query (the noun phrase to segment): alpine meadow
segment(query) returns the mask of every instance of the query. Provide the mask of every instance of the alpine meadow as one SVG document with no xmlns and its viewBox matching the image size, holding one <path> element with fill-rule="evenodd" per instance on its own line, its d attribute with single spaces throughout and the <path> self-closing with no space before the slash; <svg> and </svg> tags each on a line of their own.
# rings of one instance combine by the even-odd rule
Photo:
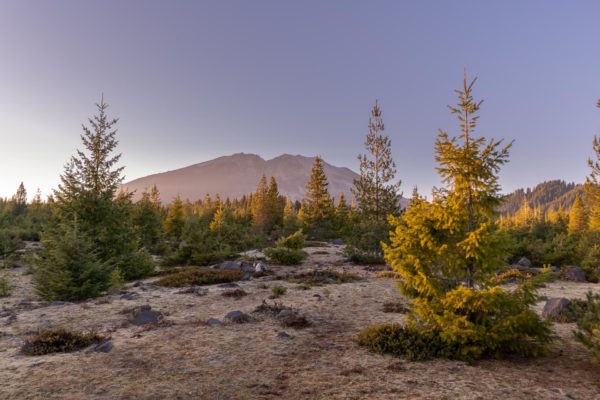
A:
<svg viewBox="0 0 600 400">
<path fill-rule="evenodd" d="M 392 2 L 198 2 L 34 1 L 27 3 L 5 0 L 0 15 L 6 61 L 0 71 L 8 79 L 2 96 L 0 207 L 0 399 L 600 399 L 600 58 L 597 51 L 599 5 L 586 2 L 569 3 Z"/>
</svg>

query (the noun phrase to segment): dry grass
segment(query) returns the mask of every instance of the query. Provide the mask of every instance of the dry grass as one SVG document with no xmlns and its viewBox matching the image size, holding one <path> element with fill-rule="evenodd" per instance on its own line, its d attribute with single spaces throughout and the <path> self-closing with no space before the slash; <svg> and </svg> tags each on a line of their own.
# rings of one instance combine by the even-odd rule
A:
<svg viewBox="0 0 600 400">
<path fill-rule="evenodd" d="M 277 318 L 259 318 L 251 324 L 224 324 L 216 328 L 198 322 L 213 318 L 221 319 L 233 309 L 251 313 L 271 293 L 258 289 L 259 281 L 240 282 L 240 287 L 249 294 L 240 300 L 221 296 L 221 290 L 210 287 L 206 296 L 173 295 L 176 290 L 166 287 L 128 288 L 141 296 L 130 301 L 111 296 L 84 303 L 49 307 L 35 298 L 30 276 L 13 269 L 13 294 L 1 300 L 0 309 L 14 310 L 18 315 L 15 321 L 7 324 L 7 317 L 0 317 L 0 399 L 330 399 L 551 399 L 600 399 L 600 369 L 589 362 L 589 352 L 572 338 L 573 324 L 555 324 L 554 329 L 558 337 L 549 357 L 537 359 L 486 360 L 471 364 L 442 360 L 410 362 L 372 353 L 356 344 L 356 335 L 366 327 L 376 323 L 403 323 L 404 314 L 383 312 L 381 299 L 401 299 L 397 288 L 391 280 L 376 278 L 373 273 L 361 280 L 341 285 L 329 285 L 329 296 L 316 296 L 324 291 L 316 286 L 308 290 L 288 290 L 284 304 L 269 303 L 264 315 L 277 315 L 284 308 L 298 310 L 312 323 L 309 328 L 294 330 L 292 339 L 281 339 L 276 336 L 282 329 Z M 95 330 L 102 335 L 110 334 L 114 347 L 110 353 L 59 353 L 32 358 L 21 355 L 19 339 L 27 332 L 35 331 L 49 325 L 60 326 L 74 330 Z M 147 331 L 127 324 L 127 317 L 121 310 L 146 304 L 168 314 L 172 326 L 159 326 Z M 539 292 L 549 297 L 583 298 L 588 289 L 599 290 L 598 285 L 555 281 Z M 318 248 L 330 251 L 331 256 L 319 255 L 308 260 L 307 264 L 318 260 L 328 266 L 341 262 L 335 248 Z M 339 268 L 360 276 L 365 274 L 364 267 Z M 277 267 L 277 273 L 292 273 L 296 267 Z M 535 307 L 541 313 L 542 302 Z"/>
<path fill-rule="evenodd" d="M 240 280 L 244 276 L 244 272 L 232 270 L 223 270 L 203 268 L 187 267 L 163 277 L 154 282 L 156 285 L 168 287 L 179 287 L 201 285 L 207 285 L 232 282 Z"/>
</svg>

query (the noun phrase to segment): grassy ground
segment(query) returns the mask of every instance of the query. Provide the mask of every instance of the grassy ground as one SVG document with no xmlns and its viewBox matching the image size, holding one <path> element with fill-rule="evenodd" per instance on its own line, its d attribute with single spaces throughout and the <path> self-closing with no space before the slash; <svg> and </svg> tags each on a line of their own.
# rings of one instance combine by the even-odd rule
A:
<svg viewBox="0 0 600 400">
<path fill-rule="evenodd" d="M 317 267 L 355 273 L 365 278 L 356 282 L 307 287 L 281 280 L 239 282 L 240 287 L 249 295 L 239 298 L 221 296 L 230 289 L 209 286 L 207 295 L 175 294 L 181 289 L 143 285 L 126 289 L 140 296 L 131 301 L 114 295 L 78 304 L 46 306 L 36 298 L 25 270 L 13 269 L 13 295 L 0 299 L 0 310 L 13 310 L 18 318 L 11 323 L 8 316 L 0 318 L 0 399 L 251 399 L 255 398 L 318 399 L 600 399 L 600 367 L 591 364 L 586 350 L 572 339 L 573 324 L 556 324 L 555 329 L 558 338 L 549 357 L 536 359 L 485 360 L 472 365 L 444 360 L 412 363 L 386 356 L 372 354 L 355 343 L 356 334 L 370 324 L 380 322 L 402 322 L 402 313 L 384 313 L 384 303 L 402 301 L 392 280 L 377 278 L 377 272 L 367 272 L 363 267 L 344 264 L 339 246 L 309 248 L 310 258 L 300 267 L 272 267 L 282 275 Z M 111 335 L 114 348 L 108 353 L 79 352 L 32 357 L 19 354 L 22 338 L 28 333 L 53 325 Z M 272 316 L 253 314 L 252 322 L 209 327 L 203 323 L 208 317 L 222 319 L 228 311 L 239 310 L 250 313 L 263 302 L 280 302 L 297 310 L 312 323 L 305 329 L 282 328 Z M 127 311 L 145 303 L 164 313 L 167 322 L 151 329 L 129 325 Z M 588 289 L 599 290 L 598 285 L 556 282 L 539 291 L 546 296 L 583 297 Z M 286 286 L 287 293 L 275 300 L 268 300 L 273 285 Z M 293 337 L 287 340 L 276 335 L 284 330 Z"/>
</svg>

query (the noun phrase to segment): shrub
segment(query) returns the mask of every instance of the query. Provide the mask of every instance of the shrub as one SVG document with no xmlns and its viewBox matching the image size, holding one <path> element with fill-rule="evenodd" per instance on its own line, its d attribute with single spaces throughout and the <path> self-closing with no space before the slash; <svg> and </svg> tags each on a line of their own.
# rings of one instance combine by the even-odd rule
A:
<svg viewBox="0 0 600 400">
<path fill-rule="evenodd" d="M 306 236 L 302 232 L 302 230 L 299 230 L 294 233 L 286 237 L 279 239 L 276 243 L 277 247 L 285 248 L 289 249 L 300 250 L 305 247 Z"/>
<path fill-rule="evenodd" d="M 264 249 L 264 254 L 268 257 L 269 261 L 276 264 L 285 265 L 297 265 L 301 263 L 307 256 L 305 252 L 301 250 L 291 249 L 283 247 L 275 247 L 273 248 L 268 248 Z"/>
<path fill-rule="evenodd" d="M 301 273 L 285 278 L 288 282 L 313 286 L 321 286 L 327 284 L 338 284 L 355 282 L 361 279 L 361 278 L 354 274 L 350 273 L 341 273 L 331 270 L 312 270 L 310 271 Z"/>
<path fill-rule="evenodd" d="M 11 292 L 11 290 L 9 278 L 7 275 L 2 275 L 4 276 L 0 276 L 0 297 L 5 297 L 10 296 Z"/>
<path fill-rule="evenodd" d="M 356 247 L 352 246 L 347 246 L 344 251 L 344 255 L 350 259 L 353 263 L 361 265 L 368 264 L 376 264 L 378 265 L 385 264 L 385 260 L 382 254 L 378 251 L 374 251 L 362 250 Z"/>
<path fill-rule="evenodd" d="M 273 295 L 278 297 L 286 294 L 287 290 L 287 288 L 281 285 L 274 285 L 271 290 L 272 290 Z"/>
<path fill-rule="evenodd" d="M 96 249 L 87 236 L 75 229 L 70 229 L 63 235 L 54 234 L 47 238 L 47 246 L 40 264 L 34 271 L 34 282 L 37 293 L 45 300 L 51 301 L 58 300 L 65 300 L 69 301 L 86 299 L 99 296 L 110 287 L 110 277 L 112 269 L 108 264 L 100 261 Z"/>
<path fill-rule="evenodd" d="M 223 270 L 193 267 L 181 268 L 180 271 L 163 277 L 156 281 L 155 284 L 168 287 L 179 287 L 201 285 L 207 285 L 239 281 L 243 277 L 244 273 L 243 271 L 231 270 Z"/>
<path fill-rule="evenodd" d="M 266 303 L 268 302 L 263 301 L 261 305 L 257 306 L 253 312 L 253 313 L 257 313 L 267 315 L 273 317 L 277 316 L 281 311 L 285 309 L 290 309 L 279 302 L 275 302 L 272 304 Z"/>
<path fill-rule="evenodd" d="M 237 299 L 238 299 L 247 295 L 247 294 L 243 289 L 239 288 L 237 288 L 237 289 L 225 291 L 221 294 L 224 297 L 231 297 Z"/>
<path fill-rule="evenodd" d="M 600 294 L 592 294 L 591 291 L 587 293 L 586 306 L 586 310 L 577 323 L 577 331 L 574 332 L 576 338 L 583 344 L 590 349 L 594 361 L 600 364 Z"/>
<path fill-rule="evenodd" d="M 25 342 L 21 349 L 22 353 L 34 356 L 60 352 L 73 352 L 87 347 L 91 345 L 100 343 L 106 341 L 108 338 L 98 335 L 95 331 L 83 332 L 70 331 L 63 328 L 52 328 L 45 330 L 40 330 L 34 335 L 25 339 Z"/>
<path fill-rule="evenodd" d="M 120 268 L 116 268 L 111 272 L 110 279 L 110 284 L 109 288 L 113 290 L 117 290 L 123 288 L 125 284 L 125 279 L 123 274 Z"/>
<path fill-rule="evenodd" d="M 413 303 L 413 311 L 409 315 L 408 325 L 392 340 L 394 354 L 403 354 L 410 359 L 420 359 L 425 355 L 470 361 L 486 357 L 498 358 L 508 354 L 514 354 L 524 356 L 536 356 L 544 354 L 547 349 L 547 345 L 553 338 L 549 323 L 540 319 L 530 307 L 537 299 L 531 287 L 523 285 L 511 292 L 506 291 L 498 287 L 477 290 L 464 287 L 459 287 L 446 293 L 438 302 L 427 302 L 416 298 Z M 427 315 L 426 324 L 419 316 Z M 388 349 L 387 344 L 376 349 Z"/>
<path fill-rule="evenodd" d="M 148 277 L 154 275 L 155 271 L 155 264 L 150 254 L 144 249 L 142 249 L 125 258 L 120 267 L 124 278 L 127 281 Z"/>
<path fill-rule="evenodd" d="M 359 344 L 368 348 L 372 351 L 381 354 L 389 354 L 397 356 L 402 356 L 412 361 L 421 361 L 440 356 L 442 352 L 443 348 L 439 335 L 417 331 L 397 324 L 378 324 L 370 327 L 359 334 L 358 339 Z"/>
</svg>

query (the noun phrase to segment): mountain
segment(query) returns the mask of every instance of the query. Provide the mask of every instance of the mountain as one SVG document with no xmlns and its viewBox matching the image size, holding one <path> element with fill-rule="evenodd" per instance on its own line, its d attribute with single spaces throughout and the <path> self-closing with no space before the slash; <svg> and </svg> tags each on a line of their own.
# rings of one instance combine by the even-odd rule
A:
<svg viewBox="0 0 600 400">
<path fill-rule="evenodd" d="M 122 185 L 123 190 L 135 191 L 134 200 L 139 199 L 144 190 L 150 190 L 155 183 L 160 192 L 162 203 L 168 203 L 179 194 L 181 198 L 195 201 L 204 198 L 207 193 L 213 197 L 218 193 L 222 199 L 228 198 L 232 199 L 241 197 L 255 191 L 260 178 L 263 173 L 269 177 L 274 176 L 277 181 L 280 193 L 284 195 L 289 195 L 292 200 L 301 200 L 305 192 L 305 186 L 309 178 L 312 166 L 315 158 L 302 156 L 285 154 L 269 160 L 265 160 L 258 155 L 252 154 L 238 153 L 182 168 L 162 173 L 154 174 L 127 182 Z M 324 162 L 324 170 L 329 182 L 329 191 L 336 199 L 342 191 L 347 199 L 351 199 L 350 189 L 353 185 L 353 181 L 359 175 L 347 168 L 333 166 Z"/>
<path fill-rule="evenodd" d="M 540 208 L 544 212 L 551 210 L 557 210 L 560 206 L 565 210 L 569 210 L 573 203 L 577 194 L 582 195 L 583 191 L 582 185 L 578 185 L 560 180 L 554 180 L 541 183 L 533 188 L 519 189 L 505 196 L 504 202 L 500 208 L 501 215 L 514 215 L 521 207 L 526 200 L 531 208 Z"/>
</svg>

